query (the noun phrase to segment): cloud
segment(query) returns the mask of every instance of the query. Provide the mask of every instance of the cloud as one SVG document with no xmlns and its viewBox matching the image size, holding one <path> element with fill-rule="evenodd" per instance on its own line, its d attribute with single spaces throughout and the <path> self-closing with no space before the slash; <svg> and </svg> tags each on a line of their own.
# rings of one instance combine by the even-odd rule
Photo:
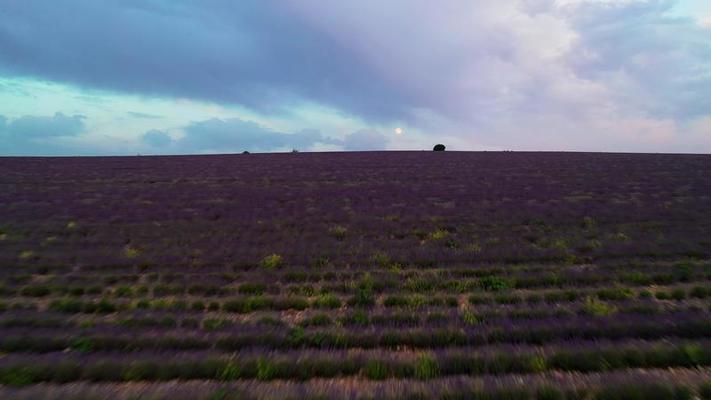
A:
<svg viewBox="0 0 711 400">
<path fill-rule="evenodd" d="M 643 2 L 610 3 L 603 6 L 595 3 L 583 3 L 563 14 L 578 34 L 578 40 L 567 56 L 565 60 L 577 76 L 604 86 L 611 92 L 611 100 L 625 107 L 627 111 L 657 116 L 661 115 L 679 119 L 693 118 L 711 113 L 711 31 L 700 26 L 690 17 L 670 16 L 669 12 L 677 2 L 669 0 L 652 0 Z"/>
<path fill-rule="evenodd" d="M 146 132 L 141 136 L 141 140 L 145 143 L 152 147 L 165 147 L 170 145 L 173 141 L 171 137 L 166 133 L 155 129 Z"/>
<path fill-rule="evenodd" d="M 347 135 L 343 142 L 343 148 L 346 150 L 360 151 L 375 150 L 385 150 L 388 140 L 384 135 L 377 131 L 364 129 L 365 130 L 360 130 Z"/>
<path fill-rule="evenodd" d="M 163 118 L 162 116 L 144 113 L 140 112 L 128 111 L 127 114 L 132 117 L 142 119 L 159 119 Z"/>
<path fill-rule="evenodd" d="M 315 147 L 321 148 L 326 147 L 351 151 L 384 150 L 388 142 L 388 138 L 379 132 L 371 129 L 363 129 L 346 135 L 344 140 L 322 135 L 318 130 L 305 129 L 291 133 L 280 132 L 271 129 L 256 122 L 237 118 L 225 119 L 212 118 L 207 120 L 195 121 L 182 128 L 184 135 L 178 139 L 174 140 L 166 132 L 154 129 L 146 132 L 140 137 L 141 142 L 151 147 L 153 151 L 165 152 L 170 151 L 193 153 L 216 153 L 250 151 L 283 151 L 292 149 L 309 150 Z"/>
<path fill-rule="evenodd" d="M 678 0 L 603 0 L 449 0 L 437 3 L 425 0 L 353 1 L 286 0 L 282 2 L 212 0 L 175 2 L 68 0 L 60 3 L 37 0 L 9 1 L 0 14 L 0 75 L 32 77 L 143 95 L 204 100 L 225 104 L 239 104 L 265 118 L 287 119 L 293 110 L 308 104 L 322 105 L 367 127 L 381 129 L 395 123 L 438 136 L 467 149 L 483 144 L 500 148 L 570 150 L 662 150 L 670 148 L 698 150 L 686 125 L 711 114 L 711 31 L 692 18 L 670 12 Z M 329 140 L 314 131 L 276 132 L 244 121 L 222 120 L 197 121 L 186 128 L 186 137 L 170 144 L 184 151 L 219 149 L 226 144 L 239 149 L 305 148 Z M 375 136 L 363 141 L 384 146 Z M 354 136 L 352 148 L 361 146 Z"/>
<path fill-rule="evenodd" d="M 26 115 L 10 121 L 4 116 L 0 116 L 0 154 L 10 155 L 35 154 L 45 154 L 49 155 L 62 154 L 69 150 L 63 140 L 74 138 L 85 131 L 84 116 L 80 115 L 68 116 L 58 111 L 52 116 L 42 116 Z"/>
<path fill-rule="evenodd" d="M 83 120 L 87 117 L 80 115 L 67 116 L 60 112 L 56 112 L 52 117 L 44 116 L 33 116 L 29 115 L 23 116 L 12 121 L 8 124 L 4 122 L 2 130 L 7 135 L 22 139 L 49 137 L 72 136 L 80 134 L 84 131 L 85 127 Z"/>
<path fill-rule="evenodd" d="M 191 152 L 231 152 L 247 150 L 252 151 L 269 151 L 291 149 L 307 150 L 318 143 L 325 144 L 341 144 L 339 140 L 323 136 L 318 130 L 302 130 L 292 133 L 278 132 L 252 121 L 248 121 L 236 118 L 228 119 L 214 119 L 193 122 L 184 128 L 185 136 L 175 142 L 176 147 L 181 150 Z"/>
<path fill-rule="evenodd" d="M 189 98 L 244 105 L 264 113 L 282 112 L 294 104 L 303 101 L 315 101 L 375 119 L 402 114 L 406 105 L 403 95 L 379 80 L 377 71 L 370 70 L 358 56 L 333 38 L 316 30 L 284 6 L 257 1 L 212 0 L 207 4 L 202 1 L 164 2 L 70 0 L 60 3 L 28 0 L 8 2 L 0 16 L 0 73 L 15 76 L 28 76 L 132 93 Z"/>
</svg>

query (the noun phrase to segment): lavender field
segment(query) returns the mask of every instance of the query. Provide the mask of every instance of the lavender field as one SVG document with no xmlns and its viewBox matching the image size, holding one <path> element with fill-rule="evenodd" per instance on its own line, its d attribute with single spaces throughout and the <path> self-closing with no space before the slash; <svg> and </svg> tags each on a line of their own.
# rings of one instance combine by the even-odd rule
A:
<svg viewBox="0 0 711 400">
<path fill-rule="evenodd" d="M 145 399 L 600 399 L 711 399 L 711 155 L 488 152 L 353 152 L 345 153 L 249 154 L 206 156 L 46 158 L 0 158 L 0 398 Z"/>
</svg>

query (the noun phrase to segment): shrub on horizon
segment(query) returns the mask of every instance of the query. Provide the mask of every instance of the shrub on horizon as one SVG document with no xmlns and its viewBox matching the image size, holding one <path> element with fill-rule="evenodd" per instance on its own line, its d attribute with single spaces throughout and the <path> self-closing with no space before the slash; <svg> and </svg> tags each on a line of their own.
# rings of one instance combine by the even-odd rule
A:
<svg viewBox="0 0 711 400">
<path fill-rule="evenodd" d="M 445 151 L 445 145 L 441 144 L 437 144 L 433 147 L 433 151 Z"/>
</svg>

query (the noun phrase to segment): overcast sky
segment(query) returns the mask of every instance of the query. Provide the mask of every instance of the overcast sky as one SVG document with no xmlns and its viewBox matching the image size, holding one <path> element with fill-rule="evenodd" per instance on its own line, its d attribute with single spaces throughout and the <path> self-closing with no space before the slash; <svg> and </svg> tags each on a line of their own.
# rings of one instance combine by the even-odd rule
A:
<svg viewBox="0 0 711 400">
<path fill-rule="evenodd" d="M 711 152 L 711 0 L 239 0 L 61 0 L 1 0 L 0 5 L 0 155 L 74 155 L 218 153 L 242 151 L 427 149 L 442 142 L 451 150 L 549 150 L 661 152 Z"/>
</svg>

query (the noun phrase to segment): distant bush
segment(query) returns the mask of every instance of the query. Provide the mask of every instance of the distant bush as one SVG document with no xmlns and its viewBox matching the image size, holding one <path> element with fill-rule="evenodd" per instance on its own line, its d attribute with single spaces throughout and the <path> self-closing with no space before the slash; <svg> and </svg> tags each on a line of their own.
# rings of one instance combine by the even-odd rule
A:
<svg viewBox="0 0 711 400">
<path fill-rule="evenodd" d="M 190 285 L 187 289 L 187 293 L 191 295 L 214 296 L 225 294 L 227 291 L 219 286 L 215 285 L 193 284 L 195 285 Z"/>
<path fill-rule="evenodd" d="M 257 379 L 262 380 L 270 380 L 275 378 L 278 372 L 278 368 L 277 364 L 263 357 L 259 357 L 257 360 Z"/>
<path fill-rule="evenodd" d="M 370 323 L 370 319 L 368 315 L 365 311 L 357 310 L 352 313 L 340 318 L 339 321 L 344 325 L 354 325 L 365 326 Z"/>
<path fill-rule="evenodd" d="M 643 274 L 639 272 L 633 272 L 628 274 L 623 275 L 623 280 L 632 283 L 636 285 L 644 286 L 652 284 L 652 278 L 647 275 Z"/>
<path fill-rule="evenodd" d="M 711 400 L 711 381 L 703 383 L 699 386 L 699 394 L 702 400 Z"/>
<path fill-rule="evenodd" d="M 271 305 L 271 300 L 260 296 L 254 296 L 246 299 L 242 298 L 229 299 L 225 301 L 222 306 L 223 311 L 230 312 L 242 313 L 246 313 L 257 310 L 261 309 L 265 309 Z"/>
<path fill-rule="evenodd" d="M 689 282 L 693 277 L 693 264 L 686 262 L 679 262 L 673 265 L 673 269 L 676 280 L 683 282 Z"/>
<path fill-rule="evenodd" d="M 583 313 L 593 316 L 607 316 L 613 314 L 617 311 L 615 307 L 608 304 L 593 297 L 587 297 L 583 309 Z"/>
<path fill-rule="evenodd" d="M 305 327 L 308 326 L 329 326 L 332 322 L 331 318 L 326 314 L 317 314 L 309 318 L 303 320 L 300 325 Z"/>
<path fill-rule="evenodd" d="M 619 287 L 619 288 L 602 289 L 595 292 L 600 300 L 609 300 L 616 301 L 628 299 L 633 298 L 634 294 L 631 289 Z"/>
<path fill-rule="evenodd" d="M 348 304 L 352 306 L 366 307 L 370 307 L 375 305 L 375 295 L 369 290 L 359 289 L 353 297 L 349 299 Z"/>
<path fill-rule="evenodd" d="M 200 327 L 200 323 L 197 319 L 193 318 L 183 318 L 183 319 L 180 323 L 180 328 L 196 329 Z"/>
<path fill-rule="evenodd" d="M 158 297 L 168 296 L 173 295 L 182 295 L 185 291 L 185 286 L 181 285 L 169 285 L 162 284 L 154 286 L 153 291 L 153 296 Z"/>
<path fill-rule="evenodd" d="M 314 306 L 318 308 L 328 308 L 333 309 L 341 307 L 341 300 L 334 295 L 330 294 L 323 294 L 314 300 Z"/>
<path fill-rule="evenodd" d="M 68 313 L 80 313 L 83 309 L 83 304 L 81 301 L 69 298 L 60 299 L 54 300 L 50 303 L 49 308 L 50 310 Z"/>
<path fill-rule="evenodd" d="M 26 260 L 38 258 L 35 252 L 30 250 L 24 250 L 19 254 L 19 258 L 22 260 Z"/>
<path fill-rule="evenodd" d="M 99 313 L 112 313 L 116 311 L 116 306 L 107 299 L 102 299 L 97 303 L 96 304 L 96 311 Z"/>
<path fill-rule="evenodd" d="M 86 288 L 86 294 L 93 295 L 101 294 L 103 292 L 103 288 L 101 286 L 97 285 L 93 285 Z"/>
<path fill-rule="evenodd" d="M 312 296 L 316 293 L 316 289 L 311 285 L 307 284 L 305 285 L 295 285 L 289 286 L 286 288 L 288 293 L 290 294 L 297 295 Z"/>
<path fill-rule="evenodd" d="M 28 367 L 14 367 L 10 368 L 6 368 L 0 371 L 0 384 L 11 386 L 23 386 L 31 384 L 36 381 L 36 377 L 37 373 L 32 368 Z"/>
<path fill-rule="evenodd" d="M 689 296 L 693 298 L 704 298 L 708 296 L 710 292 L 710 291 L 705 288 L 706 287 L 698 286 L 694 286 L 689 293 Z"/>
<path fill-rule="evenodd" d="M 203 329 L 209 331 L 219 330 L 228 326 L 232 323 L 230 320 L 218 318 L 205 318 L 202 322 Z"/>
<path fill-rule="evenodd" d="M 136 248 L 134 248 L 130 246 L 126 246 L 123 251 L 123 256 L 127 258 L 134 258 L 140 255 L 140 250 Z"/>
<path fill-rule="evenodd" d="M 205 304 L 201 301 L 197 300 L 192 303 L 190 307 L 192 311 L 203 311 L 205 308 Z"/>
<path fill-rule="evenodd" d="M 357 285 L 357 289 L 356 293 L 347 303 L 352 306 L 367 307 L 375 306 L 375 293 L 374 295 L 375 282 L 370 274 L 366 273 L 361 280 Z"/>
<path fill-rule="evenodd" d="M 415 378 L 423 380 L 428 380 L 437 377 L 439 374 L 439 368 L 438 364 L 436 360 L 426 355 L 421 355 L 417 360 L 415 366 Z"/>
<path fill-rule="evenodd" d="M 403 285 L 403 288 L 415 292 L 425 292 L 432 291 L 435 287 L 434 278 L 426 276 L 414 276 L 407 279 Z"/>
<path fill-rule="evenodd" d="M 685 299 L 686 297 L 686 291 L 682 288 L 676 288 L 671 292 L 670 296 L 672 300 L 675 300 L 680 301 Z"/>
<path fill-rule="evenodd" d="M 433 151 L 445 151 L 445 145 L 441 144 L 437 144 L 433 147 Z"/>
<path fill-rule="evenodd" d="M 505 279 L 501 277 L 493 276 L 486 276 L 479 279 L 479 284 L 482 289 L 489 291 L 496 291 L 508 289 L 511 287 L 510 283 Z"/>
<path fill-rule="evenodd" d="M 344 227 L 339 225 L 335 225 L 337 226 L 334 226 L 329 229 L 329 233 L 330 235 L 338 240 L 343 240 L 346 236 L 347 230 L 348 229 Z"/>
<path fill-rule="evenodd" d="M 307 299 L 300 297 L 292 296 L 294 297 L 279 298 L 273 301 L 271 305 L 275 310 L 287 310 L 292 309 L 299 310 L 303 310 L 309 307 L 309 303 Z"/>
<path fill-rule="evenodd" d="M 129 286 L 120 286 L 115 289 L 114 294 L 117 297 L 130 297 L 133 293 L 133 289 Z"/>
<path fill-rule="evenodd" d="M 238 292 L 242 294 L 247 294 L 258 295 L 263 294 L 266 289 L 266 285 L 262 283 L 244 283 L 238 287 Z"/>
<path fill-rule="evenodd" d="M 584 229 L 589 230 L 590 230 L 596 227 L 597 223 L 594 218 L 593 218 L 589 216 L 585 216 L 583 219 L 581 224 Z"/>
<path fill-rule="evenodd" d="M 385 298 L 383 303 L 385 307 L 400 307 L 409 305 L 410 303 L 409 299 L 407 297 L 400 295 L 391 295 Z"/>
<path fill-rule="evenodd" d="M 261 266 L 268 269 L 275 269 L 280 267 L 283 263 L 283 259 L 280 255 L 276 254 L 272 254 L 263 258 L 260 263 Z"/>
<path fill-rule="evenodd" d="M 475 313 L 470 309 L 466 309 L 462 311 L 462 319 L 466 325 L 476 325 L 479 323 L 479 319 Z"/>
<path fill-rule="evenodd" d="M 330 262 L 331 261 L 329 257 L 324 255 L 320 255 L 322 256 L 317 256 L 310 260 L 309 265 L 314 268 L 324 268 L 328 266 Z"/>
<path fill-rule="evenodd" d="M 384 268 L 388 266 L 390 264 L 391 260 L 389 256 L 385 253 L 381 252 L 375 252 L 371 257 L 372 262 Z"/>
<path fill-rule="evenodd" d="M 209 372 L 205 374 L 205 377 L 213 376 L 221 381 L 231 381 L 240 378 L 242 368 L 232 359 L 230 359 L 225 361 L 217 363 Z M 222 397 L 218 397 L 221 399 Z"/>
<path fill-rule="evenodd" d="M 449 232 L 445 230 L 441 229 L 437 229 L 429 234 L 429 238 L 432 240 L 440 240 L 448 236 Z"/>
<path fill-rule="evenodd" d="M 179 311 L 183 311 L 187 309 L 188 305 L 186 301 L 184 300 L 175 300 L 170 303 L 170 308 L 173 310 Z"/>
<path fill-rule="evenodd" d="M 23 296 L 36 297 L 43 297 L 48 295 L 51 293 L 51 289 L 47 286 L 43 285 L 36 285 L 32 286 L 26 286 L 21 289 L 19 293 Z"/>
<path fill-rule="evenodd" d="M 363 375 L 369 379 L 374 380 L 382 380 L 388 377 L 388 367 L 382 362 L 378 360 L 369 360 L 365 365 L 362 370 Z"/>
<path fill-rule="evenodd" d="M 137 301 L 135 305 L 134 306 L 135 309 L 149 309 L 150 307 L 150 302 L 146 299 L 142 299 L 138 301 Z"/>
<path fill-rule="evenodd" d="M 671 297 L 669 293 L 662 291 L 660 291 L 655 293 L 655 297 L 659 300 L 669 300 Z"/>
<path fill-rule="evenodd" d="M 6 287 L 4 284 L 0 284 L 0 296 L 10 296 L 14 294 L 15 294 L 15 290 L 11 288 Z"/>
</svg>

